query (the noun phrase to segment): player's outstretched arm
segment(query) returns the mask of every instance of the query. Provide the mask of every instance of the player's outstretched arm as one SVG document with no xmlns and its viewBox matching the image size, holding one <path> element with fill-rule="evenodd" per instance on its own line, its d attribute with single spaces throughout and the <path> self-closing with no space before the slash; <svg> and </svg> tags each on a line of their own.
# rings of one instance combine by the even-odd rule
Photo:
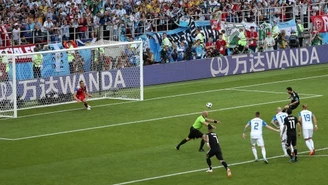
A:
<svg viewBox="0 0 328 185">
<path fill-rule="evenodd" d="M 274 128 L 268 125 L 266 125 L 267 128 L 273 131 L 280 132 L 280 130 Z"/>
<path fill-rule="evenodd" d="M 212 123 L 217 123 L 215 124 L 222 123 L 220 121 L 212 119 L 206 119 L 206 121 Z"/>
<path fill-rule="evenodd" d="M 249 124 L 247 123 L 244 128 L 244 130 L 242 136 L 245 140 L 246 138 L 246 131 L 249 126 Z"/>
<path fill-rule="evenodd" d="M 317 121 L 317 120 L 314 114 L 313 115 L 313 121 L 315 128 L 316 132 L 318 130 Z"/>
<path fill-rule="evenodd" d="M 209 126 L 207 125 L 211 124 L 206 121 L 205 121 L 201 123 L 204 124 L 202 125 Z M 212 125 L 213 128 L 216 129 L 216 127 Z"/>
</svg>

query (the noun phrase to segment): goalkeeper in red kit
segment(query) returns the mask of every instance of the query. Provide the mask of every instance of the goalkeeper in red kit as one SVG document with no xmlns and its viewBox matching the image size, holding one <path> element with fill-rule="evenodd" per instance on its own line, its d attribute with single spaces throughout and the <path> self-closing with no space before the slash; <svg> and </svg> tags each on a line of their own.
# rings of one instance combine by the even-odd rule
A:
<svg viewBox="0 0 328 185">
<path fill-rule="evenodd" d="M 74 99 L 78 102 L 83 102 L 87 110 L 91 110 L 91 106 L 87 104 L 86 97 L 85 98 L 86 94 L 88 97 L 92 97 L 92 95 L 88 93 L 86 87 L 84 83 L 85 82 L 81 80 L 79 83 L 79 85 L 76 89 L 74 95 Z"/>
</svg>

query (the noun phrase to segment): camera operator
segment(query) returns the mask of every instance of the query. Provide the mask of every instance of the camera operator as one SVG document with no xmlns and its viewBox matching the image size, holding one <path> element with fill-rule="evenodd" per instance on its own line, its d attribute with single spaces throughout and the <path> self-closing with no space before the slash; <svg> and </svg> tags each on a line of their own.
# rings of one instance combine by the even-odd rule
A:
<svg viewBox="0 0 328 185">
<path fill-rule="evenodd" d="M 238 47 L 234 47 L 236 48 L 233 48 L 232 53 L 232 55 L 236 55 L 240 54 L 240 52 Z"/>
<path fill-rule="evenodd" d="M 289 38 L 289 47 L 292 48 L 298 48 L 299 46 L 299 41 L 298 36 L 297 36 L 295 31 L 293 30 L 292 29 L 291 34 Z"/>
<path fill-rule="evenodd" d="M 282 30 L 278 37 L 279 50 L 280 49 L 286 49 L 288 46 L 288 41 L 286 37 L 286 33 L 285 30 Z"/>
<path fill-rule="evenodd" d="M 145 62 L 144 65 L 150 65 L 154 63 L 154 56 L 150 49 L 151 48 L 146 48 L 146 51 L 143 56 Z"/>
</svg>

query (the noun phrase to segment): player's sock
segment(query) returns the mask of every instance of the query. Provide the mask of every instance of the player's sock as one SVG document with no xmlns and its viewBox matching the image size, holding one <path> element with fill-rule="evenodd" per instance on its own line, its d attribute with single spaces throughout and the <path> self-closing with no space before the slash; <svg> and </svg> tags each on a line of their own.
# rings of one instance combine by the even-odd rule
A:
<svg viewBox="0 0 328 185">
<path fill-rule="evenodd" d="M 181 145 L 185 144 L 187 141 L 188 140 L 184 139 L 178 144 L 177 149 L 179 149 Z"/>
<path fill-rule="evenodd" d="M 292 159 L 291 150 L 290 148 L 287 148 L 287 152 L 290 157 L 290 159 Z"/>
<path fill-rule="evenodd" d="M 284 153 L 284 155 L 288 155 L 287 152 L 285 143 L 282 143 L 282 149 Z"/>
<path fill-rule="evenodd" d="M 205 143 L 205 142 L 202 138 L 200 145 L 199 151 L 203 151 L 203 147 Z"/>
<path fill-rule="evenodd" d="M 313 140 L 312 139 L 308 140 L 310 141 L 312 149 L 311 151 L 315 149 Z"/>
<path fill-rule="evenodd" d="M 310 151 L 311 152 L 313 150 L 310 140 L 305 140 L 306 145 Z"/>
<path fill-rule="evenodd" d="M 221 163 L 225 168 L 227 171 L 228 167 L 228 166 L 226 162 L 224 161 L 221 162 Z"/>
<path fill-rule="evenodd" d="M 294 158 L 296 162 L 297 160 L 297 150 L 298 149 L 294 148 Z"/>
<path fill-rule="evenodd" d="M 88 104 L 86 103 L 84 103 L 84 105 L 87 109 L 88 108 Z"/>
<path fill-rule="evenodd" d="M 261 148 L 263 159 L 266 160 L 266 152 L 265 147 L 263 147 Z"/>
<path fill-rule="evenodd" d="M 212 170 L 212 167 L 211 160 L 212 159 L 208 158 L 206 160 L 210 170 Z"/>
<path fill-rule="evenodd" d="M 256 160 L 258 159 L 257 152 L 257 151 L 255 147 L 252 147 L 252 151 Z"/>
</svg>

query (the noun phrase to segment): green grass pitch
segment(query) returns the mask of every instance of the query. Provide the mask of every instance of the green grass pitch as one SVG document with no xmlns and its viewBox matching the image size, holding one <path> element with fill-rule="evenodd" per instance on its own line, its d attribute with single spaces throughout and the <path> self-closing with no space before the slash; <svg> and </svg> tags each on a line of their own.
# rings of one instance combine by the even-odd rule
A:
<svg viewBox="0 0 328 185">
<path fill-rule="evenodd" d="M 120 184 L 179 185 L 202 184 L 251 185 L 287 185 L 291 184 L 304 185 L 312 184 L 321 185 L 327 184 L 326 170 L 328 166 L 327 120 L 328 94 L 327 88 L 328 80 L 328 65 L 321 65 L 225 77 L 145 87 L 145 101 L 139 102 L 112 100 L 93 101 L 89 103 L 94 107 L 91 111 L 82 110 L 82 104 L 71 104 L 45 108 L 19 111 L 19 119 L 0 119 L 0 185 L 101 185 Z M 307 103 L 318 119 L 319 130 L 314 133 L 314 140 L 318 155 L 310 157 L 302 137 L 298 138 L 298 152 L 303 152 L 298 163 L 289 163 L 287 158 L 281 157 L 282 153 L 279 134 L 264 128 L 264 139 L 270 164 L 266 165 L 262 162 L 254 163 L 250 147 L 249 132 L 246 141 L 242 137 L 243 126 L 254 117 L 255 111 L 260 111 L 264 120 L 269 124 L 277 106 L 285 106 L 289 101 L 285 90 L 287 86 L 293 87 L 300 95 L 301 103 Z M 198 152 L 200 140 L 189 141 L 178 151 L 174 148 L 188 133 L 190 126 L 205 107 L 206 102 L 212 102 L 213 106 L 208 117 L 220 120 L 223 124 L 217 126 L 216 132 L 219 137 L 225 160 L 230 164 L 233 175 L 229 180 L 223 167 L 215 168 L 212 174 L 204 173 L 207 166 L 204 152 Z M 216 159 L 211 159 L 215 167 L 221 166 Z M 297 115 L 301 107 L 293 114 Z M 258 148 L 259 158 L 261 153 Z"/>
</svg>

